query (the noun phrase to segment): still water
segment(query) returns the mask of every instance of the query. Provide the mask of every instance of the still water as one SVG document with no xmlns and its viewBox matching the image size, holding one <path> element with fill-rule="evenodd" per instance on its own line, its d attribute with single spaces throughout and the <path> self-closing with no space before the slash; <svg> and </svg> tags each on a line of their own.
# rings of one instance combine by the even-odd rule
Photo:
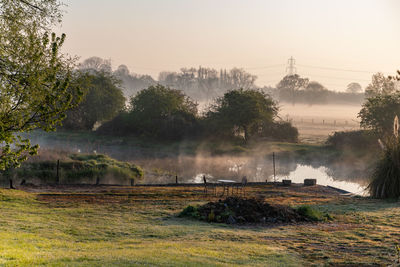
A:
<svg viewBox="0 0 400 267">
<path fill-rule="evenodd" d="M 280 175 L 276 176 L 277 181 L 282 181 L 282 179 L 287 179 L 292 180 L 293 183 L 303 183 L 304 179 L 311 178 L 317 179 L 317 184 L 327 186 L 331 186 L 337 188 L 359 195 L 365 195 L 365 189 L 367 185 L 366 181 L 357 183 L 349 181 L 342 181 L 336 180 L 327 173 L 328 169 L 325 167 L 314 168 L 310 166 L 298 164 L 295 170 L 290 172 L 288 175 Z M 270 179 L 272 182 L 275 178 L 271 175 Z"/>
</svg>

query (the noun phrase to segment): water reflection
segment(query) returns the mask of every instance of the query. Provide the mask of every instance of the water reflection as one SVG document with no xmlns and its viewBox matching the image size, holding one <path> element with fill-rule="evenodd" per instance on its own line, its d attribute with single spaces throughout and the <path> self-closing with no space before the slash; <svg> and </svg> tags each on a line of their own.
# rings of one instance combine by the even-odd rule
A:
<svg viewBox="0 0 400 267">
<path fill-rule="evenodd" d="M 243 176 L 247 176 L 249 182 L 258 182 L 273 181 L 273 174 L 272 151 L 258 151 L 251 155 L 239 156 L 235 155 L 231 156 L 224 155 L 218 156 L 205 153 L 198 153 L 194 155 L 181 154 L 180 150 L 164 152 L 160 151 L 156 152 L 152 149 L 141 148 L 122 144 L 121 139 L 114 144 L 104 145 L 88 142 L 84 144 L 78 143 L 69 143 L 68 139 L 60 141 L 48 141 L 39 137 L 33 138 L 32 143 L 40 143 L 40 147 L 65 150 L 76 153 L 77 149 L 85 153 L 91 153 L 95 150 L 99 153 L 103 153 L 119 160 L 131 162 L 137 164 L 145 169 L 145 178 L 139 182 L 152 184 L 159 183 L 175 183 L 177 175 L 179 183 L 203 183 L 202 176 L 206 175 L 208 181 L 214 182 L 220 179 L 226 179 L 240 181 Z M 296 183 L 302 183 L 305 178 L 317 178 L 318 184 L 336 187 L 358 194 L 367 184 L 368 168 L 371 164 L 367 164 L 362 158 L 343 159 L 339 157 L 334 157 L 328 153 L 324 154 L 320 152 L 316 153 L 310 152 L 299 153 L 291 152 L 276 153 L 276 172 L 278 180 L 285 178 L 290 179 Z M 182 151 L 186 151 L 183 146 Z"/>
<path fill-rule="evenodd" d="M 356 194 L 361 195 L 365 195 L 365 189 L 367 185 L 367 181 L 365 180 L 358 183 L 349 181 L 344 181 L 336 180 L 328 174 L 333 172 L 329 168 L 323 167 L 315 168 L 311 166 L 304 165 L 298 164 L 295 170 L 290 172 L 288 175 L 277 175 L 277 181 L 281 181 L 284 179 L 290 179 L 294 183 L 303 183 L 304 179 L 311 178 L 317 179 L 317 184 L 321 185 L 330 186 L 337 188 Z M 270 179 L 274 179 L 271 176 Z"/>
<path fill-rule="evenodd" d="M 176 159 L 171 158 L 155 159 L 137 159 L 136 162 L 147 170 L 145 177 L 142 183 L 170 183 L 175 181 L 175 175 L 179 176 L 179 182 L 199 183 L 203 183 L 203 174 L 211 182 L 221 179 L 228 179 L 240 182 L 243 176 L 247 176 L 250 182 L 267 182 L 274 181 L 272 161 L 268 155 L 263 157 L 231 157 L 223 156 L 193 157 L 187 156 Z M 352 193 L 361 194 L 368 183 L 365 165 L 355 165 L 348 162 L 334 161 L 306 161 L 302 158 L 290 157 L 281 157 L 276 163 L 276 177 L 278 182 L 284 179 L 290 179 L 294 183 L 303 183 L 304 179 L 309 178 L 317 179 L 317 183 L 321 185 L 326 185 L 342 189 Z M 164 173 L 153 171 L 156 168 L 164 171 Z"/>
</svg>

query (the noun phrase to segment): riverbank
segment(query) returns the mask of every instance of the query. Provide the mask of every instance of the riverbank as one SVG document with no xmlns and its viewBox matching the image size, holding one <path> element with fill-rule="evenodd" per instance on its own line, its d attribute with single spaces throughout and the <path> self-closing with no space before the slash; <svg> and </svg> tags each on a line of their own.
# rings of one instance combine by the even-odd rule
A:
<svg viewBox="0 0 400 267">
<path fill-rule="evenodd" d="M 216 198 L 204 195 L 202 187 L 130 187 L 106 186 L 73 188 L 37 188 L 31 192 L 12 190 L 0 190 L 0 239 L 0 265 L 79 265 L 90 266 L 110 265 L 117 266 L 140 265 L 175 266 L 200 265 L 209 266 L 302 266 L 331 264 L 336 265 L 344 264 L 356 266 L 393 264 L 396 257 L 394 245 L 399 244 L 400 232 L 400 222 L 396 219 L 400 214 L 400 203 L 345 196 L 334 190 L 322 186 L 300 187 L 275 187 L 271 185 L 250 186 L 246 192 L 249 197 L 262 198 L 271 204 L 300 205 L 310 205 L 323 212 L 328 212 L 334 219 L 329 222 L 273 225 L 268 227 L 215 224 L 180 218 L 176 216 L 187 205 L 203 204 Z"/>
</svg>

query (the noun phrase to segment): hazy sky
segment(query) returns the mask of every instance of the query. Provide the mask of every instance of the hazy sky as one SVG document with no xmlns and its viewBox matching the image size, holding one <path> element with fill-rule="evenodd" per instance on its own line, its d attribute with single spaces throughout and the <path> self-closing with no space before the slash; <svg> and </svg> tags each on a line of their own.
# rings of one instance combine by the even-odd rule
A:
<svg viewBox="0 0 400 267">
<path fill-rule="evenodd" d="M 111 59 L 114 68 L 121 64 L 127 65 L 132 73 L 151 74 L 155 79 L 162 70 L 177 71 L 182 67 L 200 66 L 218 68 L 242 67 L 258 76 L 257 85 L 274 85 L 285 75 L 287 59 L 292 56 L 297 60 L 297 73 L 321 82 L 331 90 L 344 90 L 349 82 L 359 82 L 364 86 L 368 84 L 372 73 L 379 71 L 389 74 L 400 68 L 400 0 L 225 0 L 65 0 L 67 5 L 61 31 L 67 33 L 67 40 L 64 51 L 72 55 L 76 55 L 83 59 L 93 56 Z"/>
</svg>

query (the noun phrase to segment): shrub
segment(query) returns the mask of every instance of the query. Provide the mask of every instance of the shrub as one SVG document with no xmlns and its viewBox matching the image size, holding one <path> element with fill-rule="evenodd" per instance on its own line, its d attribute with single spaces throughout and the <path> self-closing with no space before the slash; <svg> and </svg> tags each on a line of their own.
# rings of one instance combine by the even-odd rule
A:
<svg viewBox="0 0 400 267">
<path fill-rule="evenodd" d="M 178 216 L 181 217 L 188 217 L 199 218 L 200 215 L 199 215 L 197 207 L 195 207 L 190 205 L 185 208 L 185 209 L 180 212 Z"/>
<path fill-rule="evenodd" d="M 327 213 L 323 213 L 320 211 L 309 206 L 305 205 L 306 206 L 301 206 L 297 208 L 297 211 L 302 215 L 306 217 L 307 217 L 313 221 L 325 221 L 330 220 L 333 218 Z"/>
<path fill-rule="evenodd" d="M 273 141 L 294 142 L 294 143 L 298 142 L 298 134 L 299 136 L 298 130 L 295 126 L 294 128 L 291 123 L 281 121 L 283 122 L 276 122 L 270 123 L 261 128 L 262 129 L 259 135 L 261 137 L 263 137 L 269 139 Z"/>
<path fill-rule="evenodd" d="M 398 119 L 396 115 L 394 125 L 394 132 L 393 136 L 387 139 L 383 145 L 383 153 L 380 159 L 377 163 L 374 171 L 372 175 L 372 180 L 368 187 L 371 196 L 377 198 L 400 198 L 400 147 L 399 130 Z"/>
<path fill-rule="evenodd" d="M 60 163 L 59 175 L 62 183 L 94 183 L 94 179 L 109 178 L 114 178 L 118 181 L 139 179 L 143 177 L 143 170 L 138 166 L 125 162 L 118 161 L 105 155 L 98 154 L 72 154 L 66 159 L 61 160 Z M 37 161 L 24 163 L 21 168 L 10 170 L 4 173 L 2 179 L 13 176 L 17 179 L 38 180 L 42 183 L 56 183 L 57 161 L 44 161 L 38 162 Z"/>
<path fill-rule="evenodd" d="M 375 150 L 379 149 L 378 139 L 375 133 L 371 131 L 367 130 L 358 130 L 356 131 L 344 131 L 336 132 L 328 137 L 326 144 L 338 149 L 348 148 L 354 150 L 360 150 L 364 151 L 367 146 L 369 150 L 370 148 Z"/>
</svg>

